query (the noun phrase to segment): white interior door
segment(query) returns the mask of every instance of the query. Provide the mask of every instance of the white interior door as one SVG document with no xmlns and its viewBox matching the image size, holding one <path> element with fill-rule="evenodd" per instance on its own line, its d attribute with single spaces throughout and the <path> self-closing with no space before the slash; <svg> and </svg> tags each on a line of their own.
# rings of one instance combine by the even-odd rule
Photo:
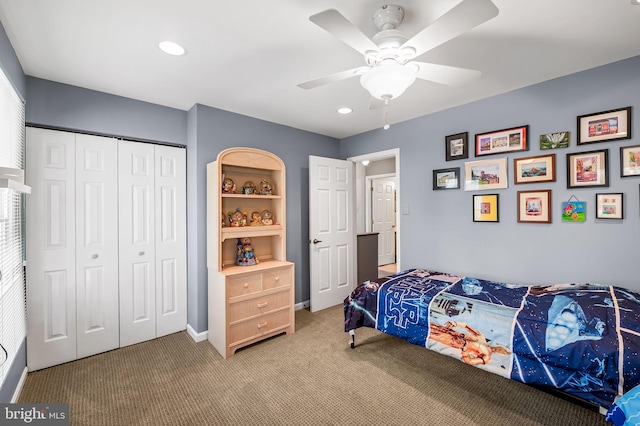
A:
<svg viewBox="0 0 640 426">
<path fill-rule="evenodd" d="M 154 208 L 155 204 L 154 173 L 154 145 L 120 140 L 118 144 L 119 170 L 118 184 L 119 188 L 119 278 L 120 320 L 120 343 L 121 347 L 156 338 L 156 301 L 155 234 Z"/>
<path fill-rule="evenodd" d="M 28 127 L 26 131 L 26 184 L 32 186 L 32 192 L 26 199 L 27 240 L 26 245 L 26 289 L 28 326 L 27 341 L 27 365 L 31 371 L 70 361 L 76 359 L 76 278 L 75 253 L 75 134 Z"/>
<path fill-rule="evenodd" d="M 378 265 L 384 265 L 396 262 L 395 261 L 395 179 L 391 178 L 376 178 L 371 180 L 372 208 L 372 232 L 378 232 Z"/>
<path fill-rule="evenodd" d="M 110 350 L 119 347 L 118 252 L 118 229 L 117 140 L 109 138 L 77 134 L 76 140 L 76 294 L 77 338 L 77 357 L 81 358 Z"/>
<path fill-rule="evenodd" d="M 155 198 L 156 270 L 156 333 L 158 337 L 186 329 L 187 317 L 186 266 L 186 149 L 156 145 L 155 150 Z"/>
<path fill-rule="evenodd" d="M 351 161 L 309 156 L 309 191 L 310 281 L 310 310 L 314 312 L 342 303 L 355 286 L 355 264 L 356 243 L 354 203 L 354 165 Z"/>
</svg>

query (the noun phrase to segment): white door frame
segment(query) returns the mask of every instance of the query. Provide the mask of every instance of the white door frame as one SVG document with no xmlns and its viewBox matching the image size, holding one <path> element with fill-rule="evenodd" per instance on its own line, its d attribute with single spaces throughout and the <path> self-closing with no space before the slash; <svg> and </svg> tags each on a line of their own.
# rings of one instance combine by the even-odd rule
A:
<svg viewBox="0 0 640 426">
<path fill-rule="evenodd" d="M 365 177 L 365 188 L 366 186 L 365 197 L 366 206 L 365 215 L 365 226 L 366 232 L 372 232 L 372 211 L 373 209 L 371 193 L 370 189 L 372 185 L 372 181 L 377 179 L 392 178 L 397 181 L 395 173 L 386 173 L 388 174 L 373 175 Z M 397 187 L 397 182 L 395 182 L 395 186 L 394 191 Z"/>
<path fill-rule="evenodd" d="M 396 250 L 396 262 L 398 271 L 402 271 L 401 256 L 401 235 L 400 208 L 397 207 L 401 205 L 400 170 L 400 148 L 395 148 L 393 149 L 355 156 L 346 159 L 355 162 L 361 162 L 365 160 L 374 161 L 391 158 L 395 158 L 396 193 L 396 243 L 397 241 Z M 370 229 L 370 225 L 367 225 L 367 229 Z"/>
</svg>

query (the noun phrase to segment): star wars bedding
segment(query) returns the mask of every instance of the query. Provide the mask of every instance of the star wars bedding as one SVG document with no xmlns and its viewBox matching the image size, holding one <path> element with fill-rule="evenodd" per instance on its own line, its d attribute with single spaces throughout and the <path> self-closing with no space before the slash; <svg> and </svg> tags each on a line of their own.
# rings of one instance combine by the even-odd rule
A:
<svg viewBox="0 0 640 426">
<path fill-rule="evenodd" d="M 585 284 L 565 284 L 546 286 L 528 286 L 503 283 L 419 269 L 413 269 L 359 285 L 344 302 L 345 331 L 352 332 L 362 326 L 374 328 L 412 343 L 451 356 L 476 367 L 525 383 L 552 387 L 601 407 L 609 408 L 618 396 L 640 384 L 640 294 L 609 285 Z"/>
</svg>

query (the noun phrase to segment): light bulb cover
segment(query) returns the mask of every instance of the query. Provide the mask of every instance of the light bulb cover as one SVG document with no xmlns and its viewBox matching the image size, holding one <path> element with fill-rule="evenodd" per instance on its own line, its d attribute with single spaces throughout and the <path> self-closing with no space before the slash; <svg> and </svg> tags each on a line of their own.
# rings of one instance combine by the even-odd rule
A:
<svg viewBox="0 0 640 426">
<path fill-rule="evenodd" d="M 161 41 L 158 46 L 165 53 L 175 56 L 181 56 L 185 54 L 186 50 L 180 45 L 174 42 L 168 41 Z"/>
<path fill-rule="evenodd" d="M 396 62 L 383 62 L 365 72 L 360 79 L 361 85 L 374 97 L 381 100 L 397 98 L 410 86 L 414 83 L 416 76 L 415 72 L 409 68 Z"/>
</svg>

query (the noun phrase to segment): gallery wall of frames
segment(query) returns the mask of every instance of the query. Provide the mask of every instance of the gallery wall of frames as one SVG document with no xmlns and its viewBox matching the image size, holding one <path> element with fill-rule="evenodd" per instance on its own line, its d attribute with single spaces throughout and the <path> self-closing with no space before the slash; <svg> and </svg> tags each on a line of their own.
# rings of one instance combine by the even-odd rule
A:
<svg viewBox="0 0 640 426">
<path fill-rule="evenodd" d="M 474 222 L 500 222 L 500 209 L 515 208 L 518 223 L 552 224 L 552 218 L 560 218 L 561 222 L 585 222 L 589 220 L 625 220 L 625 193 L 609 191 L 612 161 L 620 162 L 620 178 L 640 178 L 640 145 L 631 143 L 632 133 L 632 106 L 576 116 L 575 129 L 568 121 L 566 129 L 546 134 L 532 134 L 529 125 L 519 125 L 509 128 L 476 134 L 471 140 L 467 131 L 445 136 L 445 161 L 470 159 L 469 151 L 473 151 L 474 161 L 464 161 L 464 167 L 454 167 L 433 169 L 433 190 L 461 190 L 479 193 L 471 195 L 470 216 Z M 587 188 L 591 191 L 573 194 L 559 203 L 552 199 L 552 188 L 544 188 L 545 184 L 565 180 L 567 189 Z M 509 188 L 510 183 L 515 186 L 517 204 L 512 206 L 500 206 L 500 193 L 490 193 L 495 190 Z M 556 164 L 560 161 L 566 162 L 566 176 L 558 176 Z M 529 156 L 525 155 L 534 144 L 539 144 L 541 155 Z M 578 152 L 562 153 L 562 148 L 567 148 L 572 144 L 584 149 Z M 626 210 L 640 212 L 640 205 Z M 527 184 L 539 184 L 533 189 L 527 189 Z"/>
</svg>

